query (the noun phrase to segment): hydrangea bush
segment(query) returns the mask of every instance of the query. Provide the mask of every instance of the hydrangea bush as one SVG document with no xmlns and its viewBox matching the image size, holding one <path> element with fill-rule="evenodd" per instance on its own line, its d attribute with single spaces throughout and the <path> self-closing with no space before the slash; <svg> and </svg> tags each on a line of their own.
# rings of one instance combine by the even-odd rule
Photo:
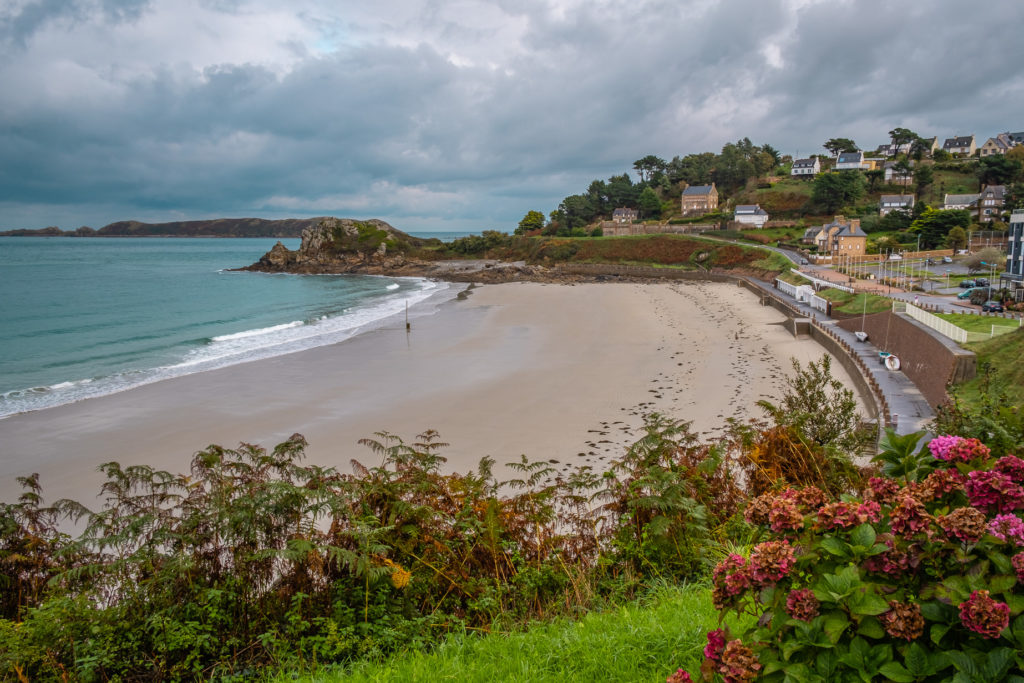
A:
<svg viewBox="0 0 1024 683">
<path fill-rule="evenodd" d="M 882 476 L 871 478 L 861 495 L 830 501 L 814 487 L 790 488 L 763 494 L 749 502 L 745 518 L 760 530 L 748 557 L 732 553 L 714 569 L 712 599 L 724 617 L 730 611 L 753 614 L 757 623 L 740 635 L 717 630 L 708 633 L 703 665 L 693 680 L 734 682 L 761 681 L 1008 681 L 1024 683 L 1024 526 L 1024 461 L 1010 454 L 996 459 L 980 440 L 943 435 L 918 448 L 924 434 L 898 436 L 889 431 L 877 460 Z M 690 681 L 690 672 L 678 670 L 669 681 Z"/>
</svg>

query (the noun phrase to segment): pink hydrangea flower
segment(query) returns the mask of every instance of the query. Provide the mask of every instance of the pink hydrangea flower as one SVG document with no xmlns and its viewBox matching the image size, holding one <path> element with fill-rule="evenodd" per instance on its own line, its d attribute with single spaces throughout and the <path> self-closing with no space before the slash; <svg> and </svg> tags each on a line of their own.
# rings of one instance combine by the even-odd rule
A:
<svg viewBox="0 0 1024 683">
<path fill-rule="evenodd" d="M 960 618 L 965 627 L 987 638 L 998 638 L 1003 630 L 1009 625 L 1010 608 L 1007 604 L 992 599 L 987 590 L 975 590 L 965 602 L 960 604 Z"/>
<path fill-rule="evenodd" d="M 703 652 L 705 658 L 714 661 L 719 661 L 726 645 L 726 640 L 724 631 L 720 629 L 716 629 L 707 633 L 707 643 Z"/>
<path fill-rule="evenodd" d="M 807 588 L 791 590 L 786 599 L 786 612 L 793 618 L 807 622 L 809 622 L 818 616 L 820 604 L 812 590 Z"/>
<path fill-rule="evenodd" d="M 871 500 L 861 503 L 857 508 L 856 515 L 860 523 L 873 522 L 878 522 L 880 518 L 881 507 L 878 501 Z"/>
<path fill-rule="evenodd" d="M 771 584 L 785 577 L 795 563 L 795 556 L 794 551 L 787 540 L 764 542 L 755 547 L 751 554 L 749 568 L 751 577 L 758 583 L 762 585 Z"/>
<path fill-rule="evenodd" d="M 1011 512 L 1018 509 L 1024 508 L 1024 489 L 1003 472 L 991 471 L 971 471 L 965 486 L 966 493 L 972 505 L 987 512 Z"/>
<path fill-rule="evenodd" d="M 869 490 L 867 493 L 870 498 L 881 503 L 889 503 L 894 501 L 899 490 L 899 484 L 892 479 L 879 477 L 871 477 L 868 482 Z"/>
<path fill-rule="evenodd" d="M 989 522 L 988 528 L 988 532 L 993 536 L 1004 542 L 1011 542 L 1018 546 L 1024 546 L 1024 521 L 1015 515 L 1011 514 L 999 514 Z"/>
<path fill-rule="evenodd" d="M 891 526 L 894 532 L 905 538 L 909 538 L 919 533 L 927 531 L 931 517 L 921 503 L 917 500 L 906 495 L 893 507 L 890 513 Z"/>
<path fill-rule="evenodd" d="M 666 683 L 693 683 L 689 673 L 679 667 L 676 672 L 672 674 L 666 679 Z"/>
<path fill-rule="evenodd" d="M 798 530 L 802 528 L 804 520 L 802 515 L 795 501 L 788 498 L 778 497 L 773 501 L 768 515 L 770 524 L 772 530 L 778 533 L 788 530 Z"/>
<path fill-rule="evenodd" d="M 828 503 L 818 510 L 818 524 L 825 529 L 848 528 L 860 524 L 856 508 L 852 504 L 845 502 Z"/>
<path fill-rule="evenodd" d="M 990 449 L 977 439 L 954 436 L 940 436 L 931 440 L 928 445 L 930 451 L 935 458 L 943 461 L 952 462 L 958 461 L 967 462 L 974 460 L 987 458 L 990 454 Z"/>
</svg>

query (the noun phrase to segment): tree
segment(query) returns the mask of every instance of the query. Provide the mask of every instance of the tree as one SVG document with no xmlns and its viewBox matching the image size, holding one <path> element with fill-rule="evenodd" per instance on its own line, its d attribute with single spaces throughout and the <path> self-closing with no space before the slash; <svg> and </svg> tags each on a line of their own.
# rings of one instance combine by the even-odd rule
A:
<svg viewBox="0 0 1024 683">
<path fill-rule="evenodd" d="M 838 156 L 839 153 L 844 152 L 854 152 L 860 150 L 852 139 L 842 138 L 832 138 L 822 145 L 827 150 L 834 156 Z"/>
<path fill-rule="evenodd" d="M 945 243 L 946 247 L 954 250 L 954 251 L 962 249 L 966 247 L 968 240 L 968 235 L 966 230 L 962 227 L 956 226 L 950 230 L 945 239 Z"/>
<path fill-rule="evenodd" d="M 584 195 L 571 195 L 563 200 L 558 209 L 560 218 L 557 235 L 569 235 L 573 228 L 581 227 L 590 223 L 595 218 L 595 211 L 588 197 Z"/>
<path fill-rule="evenodd" d="M 628 174 L 625 173 L 620 175 L 610 177 L 606 183 L 608 205 L 613 209 L 623 207 L 636 207 L 641 187 L 633 184 Z"/>
<path fill-rule="evenodd" d="M 920 162 L 923 158 L 930 150 L 930 143 L 924 139 L 918 136 L 912 141 L 908 156 L 919 162 Z"/>
<path fill-rule="evenodd" d="M 543 229 L 545 224 L 545 218 L 542 212 L 530 210 L 519 223 L 517 228 L 515 229 L 514 234 L 520 235 Z"/>
<path fill-rule="evenodd" d="M 1021 179 L 1024 163 L 1014 158 L 1009 158 L 1005 155 L 992 155 L 979 160 L 976 172 L 980 183 L 984 185 L 1004 185 Z"/>
<path fill-rule="evenodd" d="M 844 171 L 822 174 L 814 180 L 811 197 L 813 202 L 833 214 L 838 208 L 854 203 L 865 195 L 866 185 L 864 174 L 859 171 Z"/>
<path fill-rule="evenodd" d="M 911 143 L 918 138 L 917 134 L 906 128 L 898 127 L 888 132 L 891 140 L 893 156 L 899 153 L 900 146 Z"/>
<path fill-rule="evenodd" d="M 653 155 L 648 155 L 634 162 L 633 167 L 638 173 L 641 182 L 645 182 L 653 178 L 656 173 L 665 171 L 667 164 L 663 159 Z"/>
<path fill-rule="evenodd" d="M 697 154 L 689 154 L 682 158 L 675 156 L 668 165 L 667 174 L 672 183 L 685 182 L 689 185 L 702 185 L 711 183 L 711 175 L 716 163 L 716 154 L 709 152 Z"/>
<path fill-rule="evenodd" d="M 918 201 L 927 187 L 929 187 L 934 181 L 934 171 L 931 165 L 918 164 L 916 170 L 914 177 L 915 187 L 915 196 Z"/>
<path fill-rule="evenodd" d="M 960 227 L 966 230 L 971 222 L 971 213 L 966 210 L 942 210 L 928 209 L 910 225 L 910 231 L 919 234 L 921 247 L 925 249 L 934 249 L 943 244 L 951 230 L 956 227 Z"/>
<path fill-rule="evenodd" d="M 1004 211 L 1011 212 L 1016 209 L 1024 209 L 1024 182 L 1017 182 L 1008 186 L 1004 195 Z"/>
<path fill-rule="evenodd" d="M 991 270 L 993 266 L 1000 268 L 1005 264 L 1006 258 L 1005 254 L 999 249 L 994 247 L 987 247 L 967 256 L 962 260 L 961 264 L 967 267 L 970 273 L 974 273 Z"/>
<path fill-rule="evenodd" d="M 878 184 L 884 177 L 884 171 L 880 169 L 873 169 L 865 172 L 865 176 L 868 183 L 869 191 L 874 192 Z"/>
<path fill-rule="evenodd" d="M 659 218 L 661 213 L 661 202 L 654 190 L 646 186 L 639 196 L 638 204 L 641 218 Z"/>
<path fill-rule="evenodd" d="M 1005 155 L 1008 158 L 1024 163 L 1024 145 L 1016 145 L 1007 151 Z"/>
<path fill-rule="evenodd" d="M 761 148 L 763 152 L 771 156 L 773 160 L 773 166 L 779 165 L 782 161 L 782 157 L 779 152 L 772 146 L 768 144 L 764 144 Z"/>
</svg>

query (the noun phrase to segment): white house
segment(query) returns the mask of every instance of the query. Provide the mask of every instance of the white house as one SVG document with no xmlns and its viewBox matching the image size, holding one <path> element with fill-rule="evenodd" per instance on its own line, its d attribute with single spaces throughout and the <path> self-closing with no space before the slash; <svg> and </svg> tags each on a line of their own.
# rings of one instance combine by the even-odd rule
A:
<svg viewBox="0 0 1024 683">
<path fill-rule="evenodd" d="M 835 167 L 836 170 L 869 170 L 870 164 L 866 162 L 862 150 L 855 152 L 844 152 L 839 155 Z"/>
<path fill-rule="evenodd" d="M 913 175 L 913 170 L 914 162 L 910 160 L 911 171 L 902 171 L 895 166 L 899 163 L 890 161 L 884 163 L 884 179 L 885 183 L 890 184 L 894 183 L 898 184 L 907 185 L 912 181 Z"/>
<path fill-rule="evenodd" d="M 973 209 L 977 207 L 977 203 L 981 194 L 947 194 L 944 196 L 943 209 L 947 210 L 952 209 Z"/>
<path fill-rule="evenodd" d="M 915 199 L 914 195 L 880 195 L 879 212 L 882 217 L 893 211 L 909 211 L 913 210 Z"/>
<path fill-rule="evenodd" d="M 816 157 L 805 159 L 800 159 L 793 161 L 791 169 L 791 176 L 796 177 L 813 177 L 819 173 L 821 169 L 819 159 Z"/>
<path fill-rule="evenodd" d="M 946 139 L 943 145 L 943 149 L 951 154 L 956 154 L 973 155 L 976 148 L 975 137 L 973 134 L 968 136 L 962 136 Z"/>
<path fill-rule="evenodd" d="M 760 206 L 756 205 L 737 205 L 734 212 L 734 222 L 750 225 L 761 229 L 769 219 L 769 215 Z"/>
</svg>

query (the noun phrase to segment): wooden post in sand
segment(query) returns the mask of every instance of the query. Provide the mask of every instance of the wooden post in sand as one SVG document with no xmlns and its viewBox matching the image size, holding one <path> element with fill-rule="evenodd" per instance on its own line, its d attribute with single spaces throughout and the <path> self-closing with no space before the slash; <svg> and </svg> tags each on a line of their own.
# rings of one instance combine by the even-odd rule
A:
<svg viewBox="0 0 1024 683">
<path fill-rule="evenodd" d="M 407 333 L 411 330 L 410 323 L 408 317 L 408 301 L 406 301 L 405 304 L 405 325 L 407 332 Z"/>
</svg>

